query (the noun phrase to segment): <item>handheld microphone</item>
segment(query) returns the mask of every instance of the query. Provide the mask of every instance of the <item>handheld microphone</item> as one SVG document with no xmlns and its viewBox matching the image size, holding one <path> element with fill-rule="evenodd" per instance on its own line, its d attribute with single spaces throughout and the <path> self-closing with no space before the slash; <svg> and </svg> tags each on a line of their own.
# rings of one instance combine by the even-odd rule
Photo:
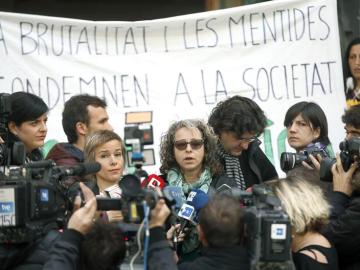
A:
<svg viewBox="0 0 360 270">
<path fill-rule="evenodd" d="M 61 177 L 72 176 L 84 176 L 90 174 L 96 173 L 96 172 L 100 171 L 101 167 L 100 163 L 96 162 L 82 163 L 77 164 L 73 166 L 56 166 L 55 162 L 52 160 L 44 160 L 40 161 L 37 161 L 29 163 L 24 166 L 25 168 L 34 169 L 45 169 L 52 168 L 55 173 L 60 175 Z"/>
<path fill-rule="evenodd" d="M 158 187 L 158 188 L 163 189 L 165 186 L 165 181 L 159 176 L 155 174 L 150 174 L 146 179 L 141 182 L 141 186 L 144 187 L 150 188 L 154 189 Z"/>
<path fill-rule="evenodd" d="M 208 203 L 209 199 L 208 194 L 203 191 L 199 189 L 193 189 L 189 194 L 186 200 L 186 203 L 193 206 L 196 212 L 196 214 L 193 221 L 196 223 L 198 223 L 199 215 L 201 209 Z"/>
<path fill-rule="evenodd" d="M 101 170 L 101 164 L 97 162 L 91 162 L 87 163 L 80 163 L 71 167 L 61 167 L 59 166 L 54 168 L 59 168 L 63 173 L 64 176 L 84 176 L 90 174 L 96 173 Z"/>
<path fill-rule="evenodd" d="M 181 224 L 179 232 L 181 233 L 186 226 L 188 226 L 189 223 L 195 225 L 198 223 L 200 210 L 208 203 L 209 198 L 207 194 L 203 191 L 198 189 L 193 189 L 189 194 L 186 201 L 182 206 L 178 213 L 178 217 L 180 218 L 180 224 Z"/>
<path fill-rule="evenodd" d="M 164 197 L 170 202 L 172 207 L 175 208 L 175 211 L 180 209 L 184 203 L 184 201 L 182 195 L 182 191 L 181 187 L 173 186 L 166 186 L 162 191 Z"/>
</svg>

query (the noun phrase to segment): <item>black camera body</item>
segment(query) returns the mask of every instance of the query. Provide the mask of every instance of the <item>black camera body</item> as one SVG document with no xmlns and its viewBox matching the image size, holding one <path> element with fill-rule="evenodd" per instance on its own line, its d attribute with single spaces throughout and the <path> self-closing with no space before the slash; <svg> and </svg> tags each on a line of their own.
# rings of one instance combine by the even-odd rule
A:
<svg viewBox="0 0 360 270">
<path fill-rule="evenodd" d="M 65 222 L 65 214 L 67 206 L 66 201 L 54 179 L 46 178 L 46 174 L 50 176 L 50 173 L 45 171 L 40 172 L 38 169 L 31 169 L 24 166 L 11 166 L 5 168 L 4 174 L 0 174 L 0 243 L 6 243 L 10 244 L 25 243 L 31 242 L 43 236 L 43 230 L 45 225 L 51 222 Z"/>
<path fill-rule="evenodd" d="M 254 185 L 251 193 L 249 192 L 233 189 L 232 194 L 245 206 L 244 211 L 245 235 L 246 245 L 249 251 L 251 259 L 251 269 L 293 269 L 291 257 L 291 224 L 288 216 L 282 209 L 280 201 L 272 192 L 271 188 L 263 185 Z"/>
<path fill-rule="evenodd" d="M 342 141 L 339 145 L 340 151 L 340 157 L 343 168 L 346 171 L 350 168 L 351 164 L 359 160 L 360 156 L 360 138 L 355 137 L 351 138 L 352 139 Z M 321 161 L 320 168 L 320 178 L 322 181 L 331 182 L 332 180 L 332 174 L 331 169 L 334 163 L 336 163 L 336 159 L 335 159 L 326 158 Z"/>
<path fill-rule="evenodd" d="M 304 161 L 308 163 L 312 163 L 309 157 L 310 154 L 316 157 L 319 154 L 322 158 L 327 157 L 328 157 L 328 155 L 324 148 L 315 143 L 310 145 L 303 150 L 298 152 L 298 153 L 287 152 L 283 152 L 281 155 L 280 160 L 280 165 L 281 169 L 285 172 L 287 172 L 295 167 L 299 165 Z"/>
<path fill-rule="evenodd" d="M 140 180 L 137 176 L 130 174 L 123 176 L 119 183 L 119 186 L 121 190 L 121 198 L 111 198 L 97 197 L 97 209 L 102 211 L 117 210 L 122 211 L 123 218 L 125 223 L 133 223 L 137 224 L 142 222 L 145 216 L 144 206 L 148 206 L 152 210 L 155 206 L 159 199 L 159 195 L 154 189 L 148 188 L 142 188 Z M 174 196 L 171 191 L 167 193 L 166 186 L 162 193 L 162 197 L 164 198 L 166 203 L 171 210 L 176 203 L 176 200 Z"/>
</svg>

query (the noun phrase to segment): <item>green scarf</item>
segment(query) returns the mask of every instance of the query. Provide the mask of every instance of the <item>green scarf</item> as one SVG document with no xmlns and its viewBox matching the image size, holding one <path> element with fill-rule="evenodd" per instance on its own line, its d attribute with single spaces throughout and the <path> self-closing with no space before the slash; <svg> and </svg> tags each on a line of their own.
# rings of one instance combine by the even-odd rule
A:
<svg viewBox="0 0 360 270">
<path fill-rule="evenodd" d="M 192 183 L 187 183 L 184 178 L 183 174 L 178 170 L 178 169 L 174 168 L 168 171 L 167 176 L 167 180 L 170 186 L 174 186 L 181 187 L 183 192 L 183 199 L 186 200 L 185 194 L 187 194 L 193 189 L 199 189 L 207 193 L 209 189 L 212 179 L 212 177 L 209 169 L 205 168 L 203 172 L 201 173 L 200 178 L 196 181 Z"/>
</svg>

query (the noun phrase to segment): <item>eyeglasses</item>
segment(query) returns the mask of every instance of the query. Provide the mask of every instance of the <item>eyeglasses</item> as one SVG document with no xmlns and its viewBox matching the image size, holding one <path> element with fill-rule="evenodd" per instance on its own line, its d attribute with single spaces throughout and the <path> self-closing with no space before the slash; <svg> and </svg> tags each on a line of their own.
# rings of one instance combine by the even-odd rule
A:
<svg viewBox="0 0 360 270">
<path fill-rule="evenodd" d="M 179 140 L 174 142 L 174 144 L 175 148 L 182 151 L 186 149 L 188 144 L 190 145 L 193 150 L 197 150 L 201 148 L 203 146 L 204 142 L 202 139 L 193 139 L 189 142 L 188 143 L 185 139 L 183 140 Z"/>
<path fill-rule="evenodd" d="M 249 143 L 253 142 L 257 139 L 256 135 L 255 137 L 245 138 L 239 138 L 238 140 L 245 143 Z"/>
</svg>

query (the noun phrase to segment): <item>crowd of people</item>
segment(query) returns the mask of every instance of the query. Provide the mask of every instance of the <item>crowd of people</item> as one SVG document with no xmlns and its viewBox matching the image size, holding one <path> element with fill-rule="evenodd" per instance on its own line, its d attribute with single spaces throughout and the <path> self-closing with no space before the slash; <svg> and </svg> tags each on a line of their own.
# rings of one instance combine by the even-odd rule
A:
<svg viewBox="0 0 360 270">
<path fill-rule="evenodd" d="M 177 235 L 180 225 L 169 222 L 169 216 L 173 214 L 161 196 L 150 213 L 149 234 L 150 240 L 146 256 L 148 269 L 250 269 L 252 262 L 246 244 L 244 209 L 236 198 L 223 190 L 247 190 L 255 185 L 263 185 L 270 189 L 289 218 L 291 226 L 291 246 L 288 252 L 296 269 L 360 269 L 360 234 L 358 228 L 360 221 L 360 174 L 358 168 L 358 152 L 345 153 L 351 158 L 345 162 L 344 153 L 336 155 L 330 168 L 333 182 L 325 185 L 320 180 L 322 161 L 331 158 L 326 115 L 319 105 L 313 102 L 301 101 L 291 106 L 285 114 L 284 122 L 289 146 L 298 154 L 305 154 L 304 150 L 316 148 L 324 154 L 308 153 L 308 158 L 287 171 L 285 178 L 279 180 L 276 169 L 261 149 L 259 138 L 264 131 L 267 121 L 263 110 L 251 99 L 239 96 L 233 96 L 217 104 L 211 112 L 207 122 L 199 119 L 187 119 L 174 122 L 162 136 L 159 150 L 161 177 L 167 185 L 181 189 L 180 197 L 185 201 L 193 190 L 199 190 L 209 195 L 211 200 L 199 211 L 199 221 Z M 11 110 L 7 121 L 8 134 L 3 140 L 10 148 L 22 141 L 24 156 L 9 156 L 8 164 L 30 163 L 46 159 L 52 160 L 59 166 L 71 166 L 84 162 L 98 162 L 102 168 L 96 173 L 86 177 L 70 176 L 62 183 L 72 196 L 72 214 L 68 216 L 67 226 L 61 228 L 51 226 L 44 231 L 42 238 L 19 251 L 14 260 L 5 266 L 9 269 L 117 269 L 126 255 L 125 239 L 117 224 L 123 222 L 123 214 L 121 210 L 97 211 L 96 197 L 122 198 L 122 191 L 119 186 L 126 166 L 126 150 L 122 139 L 113 129 L 109 122 L 105 101 L 97 97 L 84 94 L 71 97 L 64 105 L 62 123 L 68 142 L 56 144 L 44 158 L 41 149 L 45 142 L 49 108 L 42 99 L 30 93 L 17 92 L 10 95 Z M 356 39 L 350 44 L 346 54 L 346 95 L 349 107 L 342 117 L 346 134 L 344 140 L 360 147 L 360 104 L 356 104 L 359 99 L 360 71 L 360 40 Z M 174 248 L 174 238 L 182 243 Z M 4 253 L 3 245 L 0 250 L 0 255 Z"/>
</svg>

